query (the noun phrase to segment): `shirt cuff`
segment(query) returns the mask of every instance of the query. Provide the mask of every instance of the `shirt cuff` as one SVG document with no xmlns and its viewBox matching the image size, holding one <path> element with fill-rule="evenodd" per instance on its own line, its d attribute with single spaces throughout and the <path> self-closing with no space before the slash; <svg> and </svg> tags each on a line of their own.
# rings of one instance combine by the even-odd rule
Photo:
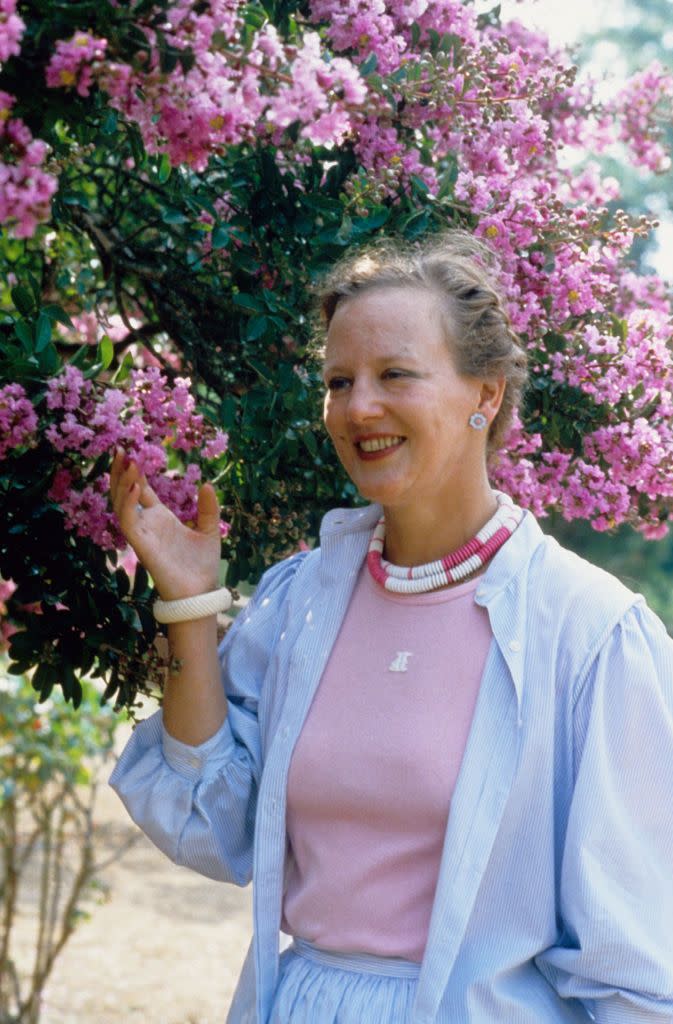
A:
<svg viewBox="0 0 673 1024">
<path fill-rule="evenodd" d="M 212 763 L 219 765 L 227 763 L 235 757 L 236 747 L 228 717 L 217 732 L 203 743 L 195 746 L 180 741 L 168 733 L 162 721 L 162 751 L 167 764 L 180 775 L 195 783 L 201 779 L 207 766 Z"/>
</svg>

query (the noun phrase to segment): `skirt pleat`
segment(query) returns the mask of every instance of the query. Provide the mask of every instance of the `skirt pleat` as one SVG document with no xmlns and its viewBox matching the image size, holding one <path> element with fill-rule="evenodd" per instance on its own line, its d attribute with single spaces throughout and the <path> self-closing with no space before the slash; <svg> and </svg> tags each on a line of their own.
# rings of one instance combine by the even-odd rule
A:
<svg viewBox="0 0 673 1024">
<path fill-rule="evenodd" d="M 406 961 L 375 957 L 364 954 L 346 954 L 323 951 L 301 940 L 295 940 L 292 946 L 281 955 L 279 979 L 269 1024 L 406 1024 L 411 1018 L 420 965 Z"/>
</svg>

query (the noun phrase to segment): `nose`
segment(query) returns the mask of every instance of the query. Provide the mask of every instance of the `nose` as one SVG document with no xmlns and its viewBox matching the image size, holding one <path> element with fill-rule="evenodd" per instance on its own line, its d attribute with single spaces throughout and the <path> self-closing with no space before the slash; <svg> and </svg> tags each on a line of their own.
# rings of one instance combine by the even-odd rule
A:
<svg viewBox="0 0 673 1024">
<path fill-rule="evenodd" d="M 348 398 L 348 408 L 347 412 L 348 418 L 353 425 L 360 425 L 375 420 L 383 415 L 383 407 L 380 394 L 374 383 L 364 378 L 356 378 L 351 385 Z"/>
</svg>

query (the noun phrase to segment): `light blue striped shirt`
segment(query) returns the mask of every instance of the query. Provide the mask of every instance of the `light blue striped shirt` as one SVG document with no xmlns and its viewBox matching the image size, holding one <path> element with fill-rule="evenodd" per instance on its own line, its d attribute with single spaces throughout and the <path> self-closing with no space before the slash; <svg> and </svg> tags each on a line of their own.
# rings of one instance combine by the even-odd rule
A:
<svg viewBox="0 0 673 1024">
<path fill-rule="evenodd" d="M 474 596 L 488 611 L 493 638 L 451 807 L 429 933 L 411 1024 L 517 1024 L 673 1022 L 673 642 L 643 601 L 607 574 L 558 546 L 529 515 L 492 561 Z M 178 743 L 163 730 L 160 712 L 137 727 L 110 780 L 136 822 L 168 857 L 213 878 L 244 884 L 254 878 L 254 936 L 229 1017 L 230 1024 L 265 1024 L 277 980 L 279 932 L 286 848 L 285 811 L 287 775 L 292 751 L 344 615 L 379 509 L 335 510 L 324 519 L 320 549 L 282 562 L 265 575 L 250 606 L 238 616 L 221 647 L 224 685 L 229 699 L 229 716 L 219 733 L 197 748 Z"/>
</svg>

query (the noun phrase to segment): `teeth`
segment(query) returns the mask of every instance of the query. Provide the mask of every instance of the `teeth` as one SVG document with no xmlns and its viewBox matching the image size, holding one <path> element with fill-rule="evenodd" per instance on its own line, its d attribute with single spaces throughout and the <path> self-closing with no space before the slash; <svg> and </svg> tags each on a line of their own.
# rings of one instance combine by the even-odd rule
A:
<svg viewBox="0 0 673 1024">
<path fill-rule="evenodd" d="M 359 447 L 366 452 L 373 452 L 382 450 L 396 445 L 402 442 L 404 438 L 400 436 L 391 436 L 359 441 Z"/>
</svg>

